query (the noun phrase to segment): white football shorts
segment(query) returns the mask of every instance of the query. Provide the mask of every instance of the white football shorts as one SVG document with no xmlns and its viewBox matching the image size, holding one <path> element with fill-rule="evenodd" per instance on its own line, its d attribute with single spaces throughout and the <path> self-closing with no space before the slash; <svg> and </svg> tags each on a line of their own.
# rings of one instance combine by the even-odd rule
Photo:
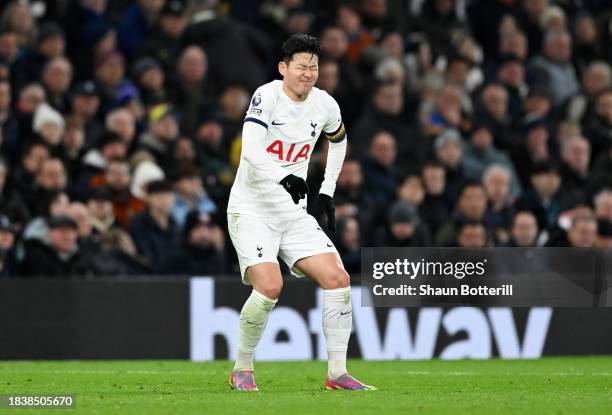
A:
<svg viewBox="0 0 612 415">
<path fill-rule="evenodd" d="M 306 276 L 294 266 L 297 261 L 303 258 L 324 253 L 338 253 L 334 245 L 319 225 L 314 217 L 305 212 L 300 217 L 288 219 L 264 218 L 250 215 L 234 213 L 228 213 L 228 226 L 230 237 L 237 253 L 243 284 L 252 285 L 245 272 L 249 266 L 267 262 L 278 263 L 277 257 L 281 258 L 289 267 L 292 274 L 299 278 Z"/>
</svg>

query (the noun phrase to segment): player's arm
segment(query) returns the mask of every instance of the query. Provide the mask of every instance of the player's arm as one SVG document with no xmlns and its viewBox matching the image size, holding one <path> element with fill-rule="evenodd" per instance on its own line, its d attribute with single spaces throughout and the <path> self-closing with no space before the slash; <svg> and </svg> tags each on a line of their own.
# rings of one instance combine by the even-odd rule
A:
<svg viewBox="0 0 612 415">
<path fill-rule="evenodd" d="M 321 210 L 326 213 L 328 224 L 328 229 L 335 234 L 335 208 L 333 200 L 336 185 L 345 157 L 347 145 L 347 136 L 345 128 L 342 122 L 339 107 L 333 99 L 333 106 L 330 112 L 331 116 L 329 121 L 324 128 L 323 133 L 324 137 L 328 140 L 329 145 L 325 172 L 318 199 Z"/>
<path fill-rule="evenodd" d="M 264 142 L 267 132 L 267 126 L 261 124 L 248 117 L 244 121 L 242 136 L 242 158 L 265 176 L 274 182 L 279 183 L 286 176 L 286 172 L 277 164 L 271 158 L 264 147 Z"/>
<path fill-rule="evenodd" d="M 242 137 L 242 158 L 265 176 L 276 183 L 281 184 L 290 195 L 296 204 L 307 195 L 308 189 L 305 181 L 301 178 L 292 174 L 287 175 L 286 171 L 273 161 L 266 151 L 264 144 L 270 118 L 274 104 L 274 97 L 266 96 L 265 92 L 261 88 L 254 94 L 251 104 L 244 121 Z"/>
</svg>

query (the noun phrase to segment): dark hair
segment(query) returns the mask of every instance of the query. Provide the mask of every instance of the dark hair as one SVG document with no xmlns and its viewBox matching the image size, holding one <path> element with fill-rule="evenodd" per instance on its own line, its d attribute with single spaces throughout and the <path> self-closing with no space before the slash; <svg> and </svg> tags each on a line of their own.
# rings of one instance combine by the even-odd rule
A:
<svg viewBox="0 0 612 415">
<path fill-rule="evenodd" d="M 423 164 L 421 171 L 422 172 L 427 169 L 443 169 L 444 171 L 444 166 L 441 162 L 432 159 Z"/>
<path fill-rule="evenodd" d="M 540 175 L 541 174 L 554 173 L 558 175 L 560 174 L 559 167 L 556 162 L 551 160 L 547 160 L 549 161 L 544 161 L 538 162 L 534 164 L 531 171 L 530 176 Z"/>
<path fill-rule="evenodd" d="M 484 222 L 479 220 L 476 220 L 464 219 L 459 221 L 458 222 L 458 230 L 457 234 L 459 234 L 464 228 L 476 226 L 481 227 L 485 230 L 485 234 L 486 233 L 487 229 Z"/>
<path fill-rule="evenodd" d="M 478 181 L 472 180 L 466 180 L 461 184 L 460 197 L 464 193 L 467 188 L 473 187 L 477 187 L 484 191 L 484 187 L 482 183 Z"/>
<path fill-rule="evenodd" d="M 321 46 L 319 41 L 316 37 L 301 33 L 290 36 L 282 45 L 282 60 L 286 63 L 290 62 L 293 58 L 293 54 L 305 52 L 320 56 L 321 54 Z"/>
<path fill-rule="evenodd" d="M 49 149 L 46 143 L 41 140 L 36 139 L 28 141 L 24 148 L 24 150 L 21 156 L 22 159 L 29 155 L 33 148 L 38 147 L 44 147 L 48 150 Z"/>
</svg>

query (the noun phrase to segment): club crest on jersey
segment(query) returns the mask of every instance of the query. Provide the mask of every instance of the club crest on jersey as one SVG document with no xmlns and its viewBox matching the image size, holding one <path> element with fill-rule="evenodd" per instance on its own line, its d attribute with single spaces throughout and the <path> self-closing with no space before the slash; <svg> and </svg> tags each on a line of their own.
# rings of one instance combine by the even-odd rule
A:
<svg viewBox="0 0 612 415">
<path fill-rule="evenodd" d="M 316 126 L 318 125 L 317 123 L 313 123 L 312 119 L 310 122 L 310 126 L 312 127 L 313 131 L 311 132 L 311 136 L 314 137 L 315 137 L 316 133 Z"/>
<path fill-rule="evenodd" d="M 257 106 L 261 103 L 261 95 L 262 94 L 258 93 L 254 95 L 251 102 L 252 106 L 256 107 Z"/>
</svg>

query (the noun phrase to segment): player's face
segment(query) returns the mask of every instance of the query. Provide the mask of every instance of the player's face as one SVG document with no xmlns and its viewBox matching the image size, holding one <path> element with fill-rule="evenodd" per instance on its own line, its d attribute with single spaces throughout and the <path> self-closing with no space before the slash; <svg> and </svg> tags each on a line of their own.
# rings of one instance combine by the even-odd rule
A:
<svg viewBox="0 0 612 415">
<path fill-rule="evenodd" d="M 318 79 L 318 56 L 310 53 L 303 52 L 294 54 L 292 60 L 287 63 L 283 62 L 279 62 L 279 71 L 284 78 L 283 82 L 290 97 L 295 100 L 304 100 Z"/>
</svg>

